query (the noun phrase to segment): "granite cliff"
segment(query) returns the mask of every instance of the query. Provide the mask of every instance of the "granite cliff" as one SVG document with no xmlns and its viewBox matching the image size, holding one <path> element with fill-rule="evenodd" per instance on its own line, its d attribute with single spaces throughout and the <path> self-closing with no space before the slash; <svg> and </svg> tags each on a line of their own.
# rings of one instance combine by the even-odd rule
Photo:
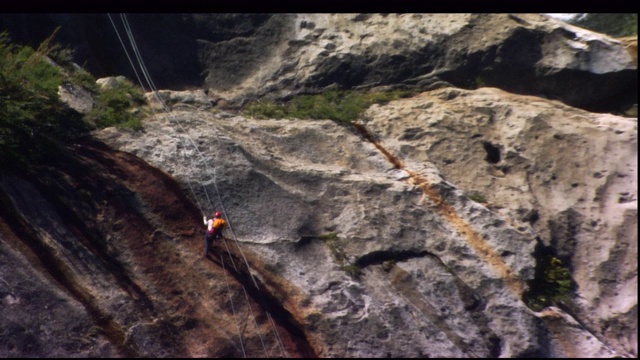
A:
<svg viewBox="0 0 640 360">
<path fill-rule="evenodd" d="M 68 146 L 66 156 L 38 167 L 37 177 L 5 172 L 0 179 L 0 353 L 6 356 L 147 357 L 637 357 L 637 116 L 628 115 L 637 96 L 637 42 L 611 38 L 535 14 L 248 14 L 167 15 L 136 14 L 130 20 L 150 72 L 163 90 L 147 94 L 150 112 L 141 131 L 106 128 Z M 257 98 L 283 102 L 299 94 L 319 92 L 329 88 L 368 90 L 411 89 L 416 95 L 369 108 L 351 125 L 324 119 L 255 119 L 242 114 L 241 106 Z M 202 212 L 209 216 L 213 210 L 222 210 L 232 227 L 204 258 Z M 93 58 L 95 69 L 127 60 L 112 54 Z M 65 93 L 66 102 L 80 111 L 92 99 Z M 564 281 L 566 293 L 552 294 L 548 289 Z M 173 41 L 181 46 L 177 57 L 164 46 Z M 86 35 L 97 31 L 82 17 Z"/>
</svg>

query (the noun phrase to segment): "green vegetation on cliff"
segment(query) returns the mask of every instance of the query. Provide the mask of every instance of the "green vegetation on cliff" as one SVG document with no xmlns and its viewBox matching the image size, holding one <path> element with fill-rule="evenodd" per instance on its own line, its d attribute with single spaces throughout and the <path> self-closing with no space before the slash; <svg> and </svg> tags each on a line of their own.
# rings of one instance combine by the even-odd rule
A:
<svg viewBox="0 0 640 360">
<path fill-rule="evenodd" d="M 49 54 L 62 55 L 58 46 L 51 44 L 51 37 L 43 42 L 36 51 L 30 47 L 11 44 L 6 33 L 1 33 L 0 38 L 0 165 L 16 165 L 23 162 L 46 161 L 51 154 L 55 153 L 58 143 L 86 129 L 80 115 L 69 110 L 59 99 L 58 88 L 65 80 L 65 75 L 60 66 L 56 66 L 50 59 Z"/>
<path fill-rule="evenodd" d="M 535 277 L 529 284 L 529 289 L 523 296 L 523 300 L 528 307 L 535 311 L 541 311 L 544 307 L 551 306 L 557 306 L 565 308 L 571 303 L 572 294 L 576 289 L 576 284 L 571 275 L 571 271 L 567 265 L 555 255 L 553 248 L 544 246 L 540 244 L 536 248 L 534 255 L 537 259 L 537 263 L 535 273 Z"/>
<path fill-rule="evenodd" d="M 12 44 L 6 32 L 0 33 L 0 166 L 7 168 L 15 167 L 24 168 L 33 163 L 43 163 L 50 161 L 62 151 L 62 145 L 70 140 L 78 137 L 97 127 L 119 125 L 140 128 L 140 119 L 129 110 L 143 101 L 142 92 L 130 83 L 105 91 L 100 91 L 94 78 L 86 71 L 72 62 L 73 50 L 62 47 L 52 42 L 57 30 L 36 49 L 26 46 Z M 94 98 L 94 111 L 84 116 L 63 103 L 58 93 L 60 87 L 63 83 L 87 89 Z"/>
<path fill-rule="evenodd" d="M 99 128 L 103 128 L 113 126 L 132 128 L 138 130 L 142 128 L 142 112 L 139 107 L 145 103 L 144 93 L 141 88 L 136 86 L 130 80 L 118 81 L 115 86 L 103 89 L 94 96 L 95 100 L 94 106 L 90 113 L 86 115 L 87 120 L 94 124 Z"/>
<path fill-rule="evenodd" d="M 327 245 L 330 250 L 333 257 L 339 265 L 339 269 L 347 273 L 351 277 L 355 279 L 359 279 L 362 274 L 362 270 L 358 265 L 350 263 L 346 254 L 343 248 L 346 244 L 344 240 L 340 239 L 335 232 L 330 232 L 332 233 L 323 234 L 318 237 L 321 240 Z"/>
<path fill-rule="evenodd" d="M 366 92 L 351 90 L 328 90 L 319 94 L 309 95 L 300 95 L 283 104 L 279 104 L 268 100 L 261 100 L 249 103 L 243 110 L 245 116 L 264 119 L 271 118 L 324 119 L 330 119 L 343 124 L 348 124 L 355 120 L 370 106 L 374 104 L 384 104 L 397 99 L 412 96 L 415 92 L 404 90 Z"/>
<path fill-rule="evenodd" d="M 568 21 L 574 25 L 597 32 L 606 34 L 611 36 L 618 37 L 637 35 L 638 23 L 638 13 L 588 13 L 576 19 Z"/>
</svg>

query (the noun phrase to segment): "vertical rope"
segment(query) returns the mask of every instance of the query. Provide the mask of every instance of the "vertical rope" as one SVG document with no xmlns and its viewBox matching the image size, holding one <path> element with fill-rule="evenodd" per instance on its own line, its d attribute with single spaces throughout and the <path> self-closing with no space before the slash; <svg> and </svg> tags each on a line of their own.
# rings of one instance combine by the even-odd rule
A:
<svg viewBox="0 0 640 360">
<path fill-rule="evenodd" d="M 206 161 L 204 156 L 186 130 L 182 125 L 171 113 L 171 111 L 159 94 L 143 61 L 127 19 L 125 14 L 121 14 L 122 21 L 129 40 L 142 72 L 154 96 L 162 106 L 172 120 L 176 123 L 187 139 L 193 145 L 194 149 L 206 168 L 206 173 L 213 174 L 212 180 L 220 205 L 222 211 L 227 221 L 233 239 L 241 255 L 253 282 L 255 287 L 259 290 L 261 290 L 251 270 L 251 268 L 241 248 L 234 230 L 223 203 L 217 183 L 216 178 L 216 168 L 212 172 Z M 282 341 L 276 329 L 270 314 L 268 311 L 260 292 L 258 291 L 273 330 L 276 336 L 279 346 L 286 355 Z M 142 82 L 136 71 L 132 61 L 120 37 L 119 33 L 110 15 L 109 17 L 128 58 L 143 89 Z M 224 244 L 234 267 L 237 272 L 237 268 L 233 259 L 225 237 L 223 237 Z M 215 208 L 203 183 L 200 182 L 211 208 Z M 200 204 L 188 180 L 187 181 L 197 202 L 201 212 L 204 213 L 203 207 Z M 219 145 L 220 143 L 219 135 L 216 131 L 216 139 Z M 193 165 L 191 161 L 190 168 L 193 172 Z M 254 320 L 257 328 L 257 323 L 254 316 Z M 261 341 L 262 337 L 258 331 Z"/>
<path fill-rule="evenodd" d="M 234 305 L 232 298 L 230 287 L 226 276 L 226 271 L 223 259 L 221 254 L 220 258 L 223 269 L 223 273 L 228 293 L 231 306 L 235 321 L 236 321 L 236 325 L 238 328 L 238 333 L 240 344 L 242 349 L 243 355 L 246 359 L 246 353 L 242 339 L 242 336 L 240 327 L 238 323 Z"/>
<path fill-rule="evenodd" d="M 288 353 L 285 349 L 282 341 L 279 334 L 276 330 L 275 324 L 269 312 L 267 312 L 268 319 L 272 326 L 272 328 L 278 341 L 278 344 L 280 349 L 284 356 L 285 357 L 289 358 L 290 357 Z"/>
<path fill-rule="evenodd" d="M 131 65 L 137 79 L 141 86 L 144 92 L 144 87 L 141 80 L 139 75 L 127 50 L 125 45 L 118 31 L 117 30 L 116 26 L 110 14 L 107 14 L 110 20 L 113 27 L 116 30 L 116 34 L 124 50 L 130 64 Z"/>
<path fill-rule="evenodd" d="M 255 316 L 253 314 L 253 310 L 245 288 L 244 285 L 242 287 L 247 303 L 252 315 L 255 327 L 261 342 L 266 355 L 267 355 L 268 358 L 270 356 L 267 350 L 262 336 L 260 333 L 259 327 L 256 320 Z"/>
</svg>

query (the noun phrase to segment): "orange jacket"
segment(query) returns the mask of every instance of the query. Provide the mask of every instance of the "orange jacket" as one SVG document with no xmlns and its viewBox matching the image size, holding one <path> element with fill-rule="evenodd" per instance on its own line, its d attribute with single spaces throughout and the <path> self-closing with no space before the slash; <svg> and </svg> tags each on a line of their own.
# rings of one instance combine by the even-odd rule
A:
<svg viewBox="0 0 640 360">
<path fill-rule="evenodd" d="M 212 233 L 222 231 L 224 227 L 228 226 L 227 225 L 226 221 L 220 218 L 215 218 L 207 221 L 205 223 L 207 226 L 207 233 Z"/>
<path fill-rule="evenodd" d="M 220 231 L 227 225 L 225 220 L 224 220 L 220 218 L 215 218 L 217 219 L 214 219 L 212 226 L 214 230 L 219 231 Z"/>
</svg>

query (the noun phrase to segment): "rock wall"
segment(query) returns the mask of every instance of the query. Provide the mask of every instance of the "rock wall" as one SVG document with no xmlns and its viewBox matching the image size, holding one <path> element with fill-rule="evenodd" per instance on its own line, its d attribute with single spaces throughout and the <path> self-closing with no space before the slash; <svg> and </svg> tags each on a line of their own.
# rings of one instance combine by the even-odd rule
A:
<svg viewBox="0 0 640 360">
<path fill-rule="evenodd" d="M 3 174 L 0 184 L 0 294 L 0 354 L 7 357 L 242 357 L 248 353 L 254 356 L 311 357 L 316 356 L 307 341 L 279 303 L 272 301 L 269 292 L 256 290 L 236 248 L 219 257 L 203 258 L 202 225 L 199 211 L 170 177 L 130 154 L 115 152 L 101 143 L 89 142 L 76 145 L 52 167 L 40 169 L 38 176 L 29 177 Z"/>
<path fill-rule="evenodd" d="M 278 101 L 295 94 L 321 91 L 327 87 L 364 88 L 383 86 L 402 86 L 426 90 L 443 81 L 464 88 L 474 88 L 480 85 L 497 87 L 511 92 L 557 99 L 572 106 L 599 112 L 624 111 L 637 101 L 637 54 L 634 60 L 622 41 L 588 31 L 540 14 L 313 14 L 156 14 L 134 13 L 125 17 L 146 66 L 157 87 L 178 90 L 204 88 L 213 101 L 221 101 L 238 106 L 263 95 Z M 136 80 L 136 76 L 122 47 L 121 38 L 140 73 L 121 15 L 95 14 L 5 14 L 0 17 L 0 28 L 6 28 L 16 41 L 37 45 L 60 26 L 57 41 L 76 50 L 76 62 L 83 64 L 97 77 L 123 75 Z"/>
<path fill-rule="evenodd" d="M 113 147 L 140 156 L 188 186 L 206 212 L 224 206 L 238 240 L 260 258 L 259 276 L 267 283 L 285 281 L 296 289 L 294 301 L 286 291 L 281 298 L 303 326 L 319 356 L 545 356 L 606 356 L 635 354 L 634 333 L 623 330 L 637 328 L 634 254 L 636 194 L 637 121 L 627 118 L 581 111 L 554 101 L 508 93 L 491 87 L 472 91 L 446 87 L 369 109 L 355 127 L 344 127 L 328 121 L 254 120 L 230 114 L 182 110 L 154 117 L 145 124 L 145 135 L 132 135 L 108 129 L 95 135 Z M 534 276 L 536 246 L 556 248 L 558 257 L 570 267 L 578 286 L 574 299 L 563 310 L 551 307 L 537 314 L 525 306 L 522 298 Z M 609 267 L 611 275 L 594 281 L 593 272 Z M 479 204 L 469 197 L 480 193 L 487 201 Z M 596 174 L 614 174 L 609 180 Z"/>
<path fill-rule="evenodd" d="M 134 14 L 128 19 L 157 86 L 172 85 L 158 94 L 172 109 L 167 113 L 147 94 L 154 114 L 145 119 L 142 132 L 107 128 L 69 146 L 64 155 L 28 174 L 2 173 L 0 188 L 0 351 L 4 356 L 179 357 L 637 357 L 637 115 L 617 112 L 637 96 L 637 55 L 630 44 L 533 14 L 236 14 L 164 15 Z M 370 107 L 357 121 L 347 127 L 329 120 L 247 119 L 233 108 L 259 97 L 276 100 L 333 87 L 356 89 L 410 87 L 421 91 L 412 97 Z M 552 306 L 533 308 L 527 298 L 550 275 L 541 254 L 552 255 L 572 277 L 573 290 Z M 111 25 L 103 15 L 82 15 L 87 36 L 101 23 L 104 43 L 87 43 L 104 69 L 120 69 L 128 60 L 108 61 L 119 44 L 103 30 Z M 221 210 L 231 225 L 209 255 L 203 256 L 203 216 L 216 210 Z M 79 111 L 91 102 L 75 89 L 60 89 L 65 101 Z M 59 24 L 77 21 L 75 15 L 42 16 Z M 586 111 L 614 110 L 618 115 Z"/>
</svg>

